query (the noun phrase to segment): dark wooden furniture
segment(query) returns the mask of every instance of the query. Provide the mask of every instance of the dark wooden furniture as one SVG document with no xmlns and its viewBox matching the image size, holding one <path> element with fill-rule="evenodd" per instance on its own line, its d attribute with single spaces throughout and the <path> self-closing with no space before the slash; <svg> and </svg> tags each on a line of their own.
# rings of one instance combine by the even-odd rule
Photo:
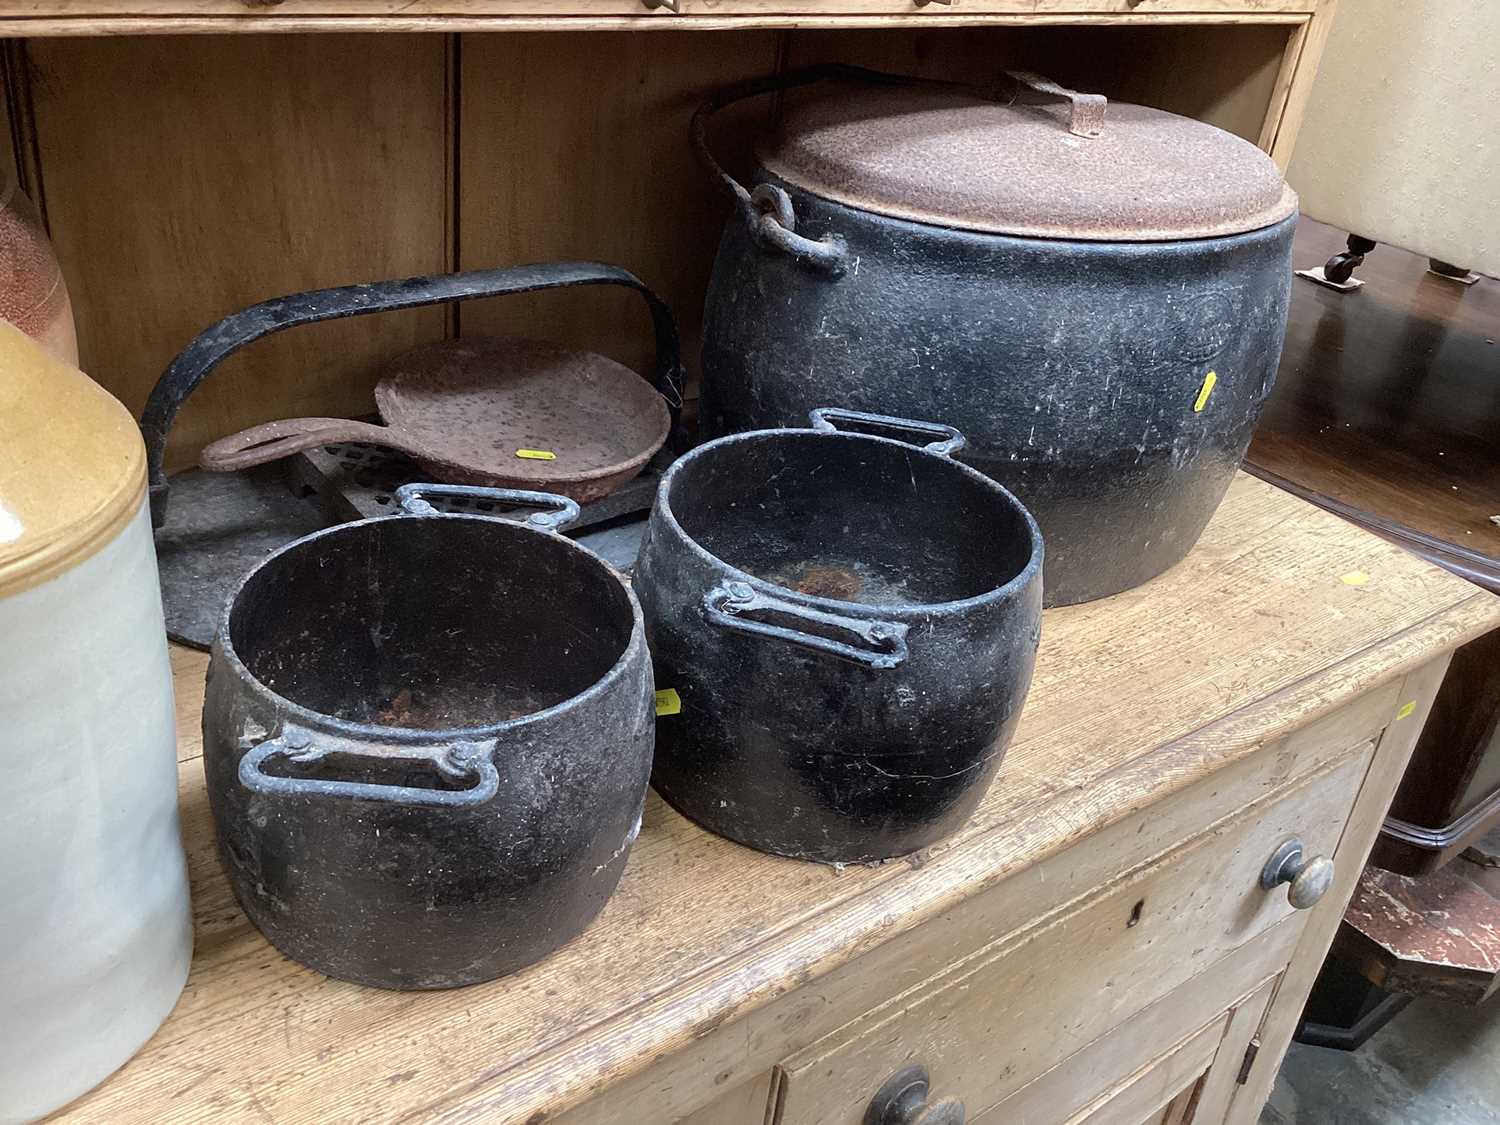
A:
<svg viewBox="0 0 1500 1125">
<path fill-rule="evenodd" d="M 1416 877 L 1439 869 L 1500 821 L 1500 632 L 1493 632 L 1457 650 L 1371 857 L 1372 864 L 1392 872 Z"/>
<path fill-rule="evenodd" d="M 1426 258 L 1385 246 L 1360 268 L 1366 287 L 1348 295 L 1300 281 L 1295 285 L 1279 378 L 1249 453 L 1249 470 L 1325 506 L 1390 538 L 1401 537 L 1448 568 L 1500 583 L 1500 527 L 1489 518 L 1500 514 L 1500 282 L 1486 278 L 1469 287 L 1430 273 Z M 1299 267 L 1317 265 L 1344 246 L 1345 233 L 1305 218 L 1297 231 L 1293 263 Z"/>
<path fill-rule="evenodd" d="M 1500 832 L 1492 832 L 1485 840 L 1443 868 L 1416 879 L 1370 866 L 1363 871 L 1323 968 L 1318 977 L 1295 1037 L 1302 1043 L 1346 1050 L 1356 1049 L 1419 994 L 1471 1005 L 1487 1000 L 1500 984 L 1500 866 Z"/>
</svg>

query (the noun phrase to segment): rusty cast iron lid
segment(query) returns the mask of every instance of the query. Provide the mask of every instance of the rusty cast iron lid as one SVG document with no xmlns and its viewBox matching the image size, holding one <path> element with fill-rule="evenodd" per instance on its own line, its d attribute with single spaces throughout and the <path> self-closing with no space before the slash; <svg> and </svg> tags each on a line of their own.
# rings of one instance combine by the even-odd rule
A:
<svg viewBox="0 0 1500 1125">
<path fill-rule="evenodd" d="M 1253 144 L 1211 125 L 1159 110 L 1068 91 L 1027 72 L 1014 72 L 1005 90 L 991 97 L 980 91 L 935 83 L 843 88 L 833 95 L 806 99 L 789 108 L 782 129 L 760 146 L 760 162 L 772 174 L 811 193 L 866 211 L 948 227 L 1012 235 L 1108 241 L 1135 241 L 1223 236 L 1261 228 L 1293 214 L 1298 200 L 1271 159 Z"/>
</svg>

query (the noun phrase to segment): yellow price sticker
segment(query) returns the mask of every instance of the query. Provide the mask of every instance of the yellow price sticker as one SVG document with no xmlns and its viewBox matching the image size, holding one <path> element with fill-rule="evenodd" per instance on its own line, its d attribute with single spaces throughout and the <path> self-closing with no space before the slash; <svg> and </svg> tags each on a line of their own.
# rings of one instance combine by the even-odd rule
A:
<svg viewBox="0 0 1500 1125">
<path fill-rule="evenodd" d="M 655 712 L 657 716 L 667 716 L 679 714 L 682 708 L 681 699 L 675 690 L 670 688 L 655 691 Z"/>
<path fill-rule="evenodd" d="M 1394 718 L 1399 721 L 1408 717 L 1416 710 L 1416 701 L 1410 701 L 1401 706 Z"/>
<path fill-rule="evenodd" d="M 515 456 L 521 459 L 551 461 L 556 460 L 556 454 L 548 450 L 524 449 L 515 450 Z"/>
<path fill-rule="evenodd" d="M 1369 582 L 1370 577 L 1366 572 L 1355 570 L 1340 576 L 1340 581 L 1345 584 L 1351 586 L 1363 586 Z"/>
<path fill-rule="evenodd" d="M 1215 371 L 1210 370 L 1205 376 L 1201 387 L 1193 406 L 1193 412 L 1197 413 L 1203 411 L 1216 384 L 1218 379 Z"/>
</svg>

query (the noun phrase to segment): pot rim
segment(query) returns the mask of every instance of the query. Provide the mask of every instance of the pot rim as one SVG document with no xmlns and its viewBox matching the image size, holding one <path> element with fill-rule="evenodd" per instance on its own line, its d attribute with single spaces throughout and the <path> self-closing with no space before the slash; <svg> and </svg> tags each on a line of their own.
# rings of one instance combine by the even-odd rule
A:
<svg viewBox="0 0 1500 1125">
<path fill-rule="evenodd" d="M 1034 244 L 1047 244 L 1071 247 L 1106 247 L 1144 252 L 1156 252 L 1164 248 L 1196 244 L 1232 243 L 1237 240 L 1263 236 L 1275 237 L 1283 227 L 1294 228 L 1302 213 L 1295 192 L 1291 188 L 1292 205 L 1289 211 L 1258 225 L 1220 232 L 1186 233 L 1174 236 L 1161 233 L 1139 238 L 1086 236 L 1081 234 L 1045 233 L 989 230 L 944 222 L 934 217 L 881 211 L 824 193 L 789 179 L 762 163 L 756 162 L 756 178 L 799 193 L 826 206 L 841 209 L 853 216 L 902 224 L 925 231 Z"/>
<path fill-rule="evenodd" d="M 795 427 L 774 427 L 726 435 L 699 445 L 673 462 L 659 483 L 654 510 L 679 540 L 704 563 L 726 572 L 734 580 L 744 581 L 783 599 L 852 616 L 922 620 L 939 613 L 955 614 L 1007 598 L 1034 581 L 1040 584 L 1045 544 L 1037 522 L 1027 507 L 1010 491 L 991 478 L 956 459 L 907 442 L 868 433 Z M 726 562 L 697 542 L 681 525 L 671 507 L 669 492 L 679 471 L 689 463 L 727 445 L 768 438 L 847 440 L 880 443 L 944 462 L 994 493 L 1021 515 L 1031 541 L 1031 550 L 1026 564 L 1005 583 L 968 598 L 936 602 L 913 602 L 896 605 L 875 604 L 817 596 L 776 584 Z"/>
<path fill-rule="evenodd" d="M 221 657 L 242 683 L 276 707 L 286 719 L 314 729 L 330 730 L 340 736 L 356 736 L 386 745 L 409 746 L 458 740 L 473 741 L 498 737 L 592 701 L 624 677 L 626 669 L 645 647 L 643 611 L 625 576 L 596 553 L 561 534 L 521 522 L 471 513 L 437 513 L 421 515 L 396 514 L 346 522 L 301 537 L 274 551 L 243 576 L 226 603 L 215 634 L 214 654 Z M 435 728 L 398 727 L 345 720 L 305 707 L 269 687 L 249 670 L 235 650 L 229 633 L 230 617 L 245 587 L 264 568 L 301 545 L 355 528 L 408 519 L 425 520 L 461 520 L 503 525 L 525 533 L 555 538 L 596 563 L 624 592 L 632 617 L 630 638 L 619 657 L 604 674 L 579 692 L 547 708 L 496 723 L 479 726 Z"/>
</svg>

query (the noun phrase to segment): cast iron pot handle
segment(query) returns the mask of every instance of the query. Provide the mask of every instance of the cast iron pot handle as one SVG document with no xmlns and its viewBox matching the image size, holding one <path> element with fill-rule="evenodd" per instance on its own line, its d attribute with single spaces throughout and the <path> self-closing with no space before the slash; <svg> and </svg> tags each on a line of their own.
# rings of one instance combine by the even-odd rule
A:
<svg viewBox="0 0 1500 1125">
<path fill-rule="evenodd" d="M 451 808 L 480 805 L 492 800 L 499 788 L 499 775 L 492 758 L 496 741 L 455 742 L 428 755 L 411 757 L 411 762 L 425 762 L 453 781 L 473 779 L 477 784 L 463 790 L 442 790 L 358 782 L 282 777 L 265 773 L 262 767 L 268 759 L 279 756 L 299 764 L 314 764 L 333 750 L 316 746 L 310 732 L 288 725 L 278 737 L 259 743 L 241 758 L 237 774 L 242 785 L 255 793 L 280 796 L 326 798 L 353 798 L 406 806 Z"/>
<path fill-rule="evenodd" d="M 683 374 L 677 325 L 665 303 L 639 279 L 622 268 L 595 262 L 558 262 L 392 280 L 302 292 L 268 300 L 232 314 L 199 334 L 171 363 L 155 385 L 141 415 L 140 425 L 147 448 L 150 499 L 154 527 L 164 524 L 169 488 L 163 462 L 167 435 L 179 409 L 191 393 L 224 359 L 252 342 L 285 329 L 328 320 L 487 297 L 582 285 L 615 284 L 638 291 L 649 307 L 655 331 L 656 365 L 651 383 L 667 403 L 672 421 L 674 442 L 678 440 Z"/>
<path fill-rule="evenodd" d="M 394 495 L 402 511 L 412 516 L 431 516 L 442 514 L 424 499 L 424 495 L 452 496 L 475 500 L 484 500 L 516 506 L 529 506 L 545 509 L 529 516 L 524 523 L 544 530 L 556 532 L 570 525 L 580 517 L 580 506 L 575 500 L 556 494 L 538 491 L 449 484 L 409 483 L 398 488 Z"/>
<path fill-rule="evenodd" d="M 691 120 L 691 143 L 699 160 L 730 198 L 758 243 L 786 254 L 804 266 L 837 277 L 845 272 L 850 254 L 844 238 L 833 233 L 816 242 L 795 233 L 796 219 L 792 202 L 784 189 L 765 182 L 748 191 L 714 158 L 707 139 L 707 118 L 736 101 L 834 79 L 885 85 L 924 86 L 957 90 L 995 101 L 1015 101 L 990 88 L 964 83 L 893 74 L 845 64 L 822 64 L 733 84 L 699 105 Z M 1003 72 L 1010 80 L 1041 94 L 1070 101 L 1069 131 L 1081 137 L 1098 137 L 1101 131 L 1108 102 L 1102 95 L 1076 92 L 1030 71 L 1008 70 Z"/>
<path fill-rule="evenodd" d="M 968 442 L 960 431 L 949 425 L 831 407 L 816 408 L 809 413 L 812 429 L 833 433 L 839 429 L 835 422 L 851 422 L 875 429 L 914 433 L 923 437 L 940 439 L 919 443 L 928 451 L 944 456 L 948 456 L 964 448 Z"/>
<path fill-rule="evenodd" d="M 765 182 L 748 191 L 715 159 L 707 140 L 707 119 L 726 106 L 741 100 L 835 78 L 868 78 L 878 81 L 892 78 L 863 68 L 830 63 L 733 84 L 699 105 L 692 116 L 690 130 L 691 142 L 698 159 L 732 201 L 757 243 L 788 255 L 801 265 L 837 278 L 846 271 L 849 254 L 844 237 L 832 233 L 817 242 L 795 233 L 796 218 L 789 195 L 781 188 Z"/>
<path fill-rule="evenodd" d="M 703 608 L 706 619 L 712 624 L 739 632 L 775 639 L 831 655 L 878 670 L 892 669 L 904 662 L 908 655 L 907 638 L 908 626 L 902 623 L 864 620 L 810 608 L 786 601 L 756 590 L 746 582 L 731 581 L 717 586 L 704 595 Z M 799 624 L 845 634 L 851 638 L 848 642 L 787 625 L 775 624 L 778 618 Z"/>
</svg>

